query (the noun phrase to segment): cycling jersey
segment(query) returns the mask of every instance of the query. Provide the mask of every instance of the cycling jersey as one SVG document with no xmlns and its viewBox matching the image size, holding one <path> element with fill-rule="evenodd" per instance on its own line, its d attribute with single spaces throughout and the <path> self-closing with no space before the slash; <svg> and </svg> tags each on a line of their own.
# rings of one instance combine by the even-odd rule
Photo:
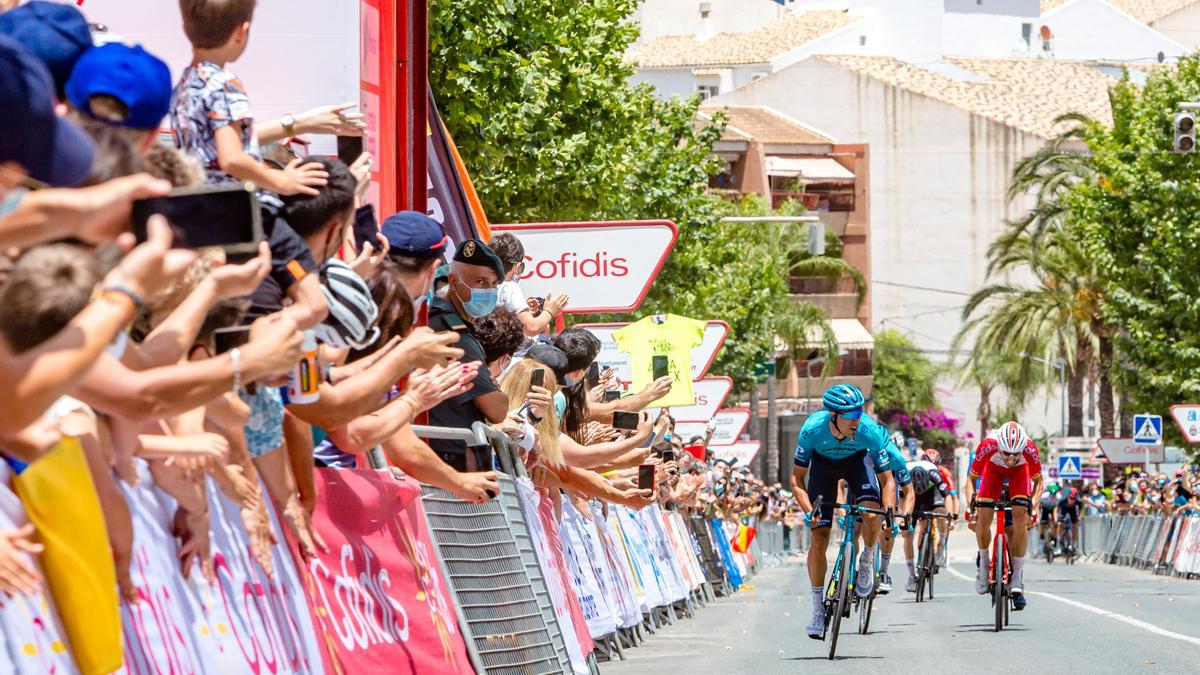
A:
<svg viewBox="0 0 1200 675">
<path fill-rule="evenodd" d="M 887 450 L 892 443 L 886 428 L 876 422 L 868 415 L 864 414 L 853 438 L 836 439 L 830 429 L 831 414 L 827 411 L 821 411 L 809 416 L 798 435 L 794 461 L 794 466 L 807 469 L 806 490 L 812 499 L 820 496 L 822 500 L 820 518 L 815 527 L 829 527 L 832 523 L 832 515 L 837 499 L 839 481 L 845 480 L 849 489 L 849 494 L 855 504 L 870 502 L 878 503 L 882 502 L 877 474 L 892 470 L 895 466 Z"/>
<path fill-rule="evenodd" d="M 989 436 L 982 441 L 976 450 L 969 474 L 980 477 L 978 500 L 988 502 L 996 501 L 1006 479 L 1013 499 L 1030 497 L 1032 490 L 1032 476 L 1041 474 L 1041 466 L 1037 448 L 1033 441 L 1028 441 L 1024 450 L 1017 458 L 1016 463 L 1012 466 L 1005 465 L 997 440 Z"/>
<path fill-rule="evenodd" d="M 901 487 L 911 484 L 911 476 L 906 463 L 898 447 L 893 443 L 889 443 L 887 450 L 889 461 L 889 466 L 892 468 L 898 492 Z"/>
<path fill-rule="evenodd" d="M 1043 523 L 1050 522 L 1053 516 L 1054 510 L 1058 505 L 1059 501 L 1058 497 L 1047 492 L 1043 492 L 1038 504 L 1040 515 L 1040 519 Z"/>
<path fill-rule="evenodd" d="M 1073 523 L 1078 522 L 1081 512 L 1082 502 L 1078 499 L 1072 504 L 1069 499 L 1065 499 L 1058 504 L 1058 520 L 1061 522 L 1069 521 Z"/>
<path fill-rule="evenodd" d="M 948 468 L 938 465 L 937 467 L 947 488 L 947 495 L 952 496 L 958 494 L 953 479 L 952 474 Z"/>
<path fill-rule="evenodd" d="M 831 460 L 842 460 L 857 455 L 865 453 L 874 464 L 876 470 L 880 472 L 893 470 L 887 452 L 887 447 L 892 443 L 886 427 L 879 424 L 870 416 L 864 413 L 853 438 L 836 439 L 830 429 L 831 414 L 827 411 L 820 411 L 809 416 L 798 435 L 794 459 L 794 466 L 807 468 L 815 455 Z"/>
</svg>

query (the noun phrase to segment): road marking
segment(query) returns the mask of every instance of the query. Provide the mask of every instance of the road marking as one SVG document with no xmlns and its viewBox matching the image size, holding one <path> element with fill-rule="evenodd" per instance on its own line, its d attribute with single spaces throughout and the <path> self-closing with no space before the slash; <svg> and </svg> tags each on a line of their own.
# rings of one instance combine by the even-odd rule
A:
<svg viewBox="0 0 1200 675">
<path fill-rule="evenodd" d="M 1186 642 L 1200 647 L 1200 638 L 1187 635 L 1168 630 L 1147 622 L 1054 594 L 1040 591 L 1028 591 L 1026 594 L 1048 598 L 1102 616 L 1122 622 L 1158 635 Z M 959 572 L 951 567 L 945 567 L 946 571 L 966 581 L 974 583 L 975 579 Z"/>
</svg>

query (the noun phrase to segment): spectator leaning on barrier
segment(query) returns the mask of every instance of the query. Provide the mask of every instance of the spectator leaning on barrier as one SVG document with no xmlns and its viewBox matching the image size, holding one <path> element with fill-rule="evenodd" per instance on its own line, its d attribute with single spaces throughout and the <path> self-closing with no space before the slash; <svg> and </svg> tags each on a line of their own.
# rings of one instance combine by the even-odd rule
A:
<svg viewBox="0 0 1200 675">
<path fill-rule="evenodd" d="M 458 344 L 468 361 L 484 361 L 487 355 L 473 333 L 473 322 L 491 314 L 496 308 L 496 288 L 503 276 L 503 266 L 498 257 L 482 242 L 472 239 L 464 242 L 458 247 L 451 265 L 445 297 L 435 297 L 430 306 L 429 327 L 439 331 L 452 331 L 459 336 Z M 430 411 L 430 422 L 435 426 L 469 428 L 474 422 L 499 423 L 506 418 L 509 407 L 507 397 L 496 385 L 486 370 L 480 369 L 471 390 L 442 403 Z M 488 470 L 493 466 L 490 448 L 468 448 L 464 441 L 432 440 L 430 444 L 443 460 L 460 471 Z"/>
</svg>

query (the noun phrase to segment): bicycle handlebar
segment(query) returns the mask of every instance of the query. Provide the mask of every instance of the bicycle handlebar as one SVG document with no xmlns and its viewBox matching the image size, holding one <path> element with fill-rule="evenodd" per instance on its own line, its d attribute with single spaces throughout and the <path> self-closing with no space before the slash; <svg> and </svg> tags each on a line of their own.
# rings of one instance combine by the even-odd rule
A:
<svg viewBox="0 0 1200 675">
<path fill-rule="evenodd" d="M 893 529 L 895 514 L 892 508 L 885 510 L 875 509 L 858 505 L 844 504 L 837 503 L 834 508 L 842 509 L 852 515 L 859 515 L 866 513 L 883 516 L 885 519 L 886 529 Z"/>
</svg>

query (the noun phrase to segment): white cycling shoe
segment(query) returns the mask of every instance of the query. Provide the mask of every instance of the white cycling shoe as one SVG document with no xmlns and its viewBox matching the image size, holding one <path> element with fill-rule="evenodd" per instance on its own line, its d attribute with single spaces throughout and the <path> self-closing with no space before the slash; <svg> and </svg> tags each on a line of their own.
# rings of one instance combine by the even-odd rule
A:
<svg viewBox="0 0 1200 675">
<path fill-rule="evenodd" d="M 917 588 L 917 581 L 915 575 L 909 575 L 905 586 L 905 590 L 910 593 L 915 593 Z"/>
<path fill-rule="evenodd" d="M 813 606 L 813 614 L 806 629 L 807 634 L 810 638 L 820 640 L 824 639 L 824 635 L 826 619 L 825 608 L 823 604 L 818 604 Z"/>
<path fill-rule="evenodd" d="M 884 574 L 881 576 L 878 591 L 879 595 L 887 595 L 892 589 L 892 581 L 890 575 Z"/>
<path fill-rule="evenodd" d="M 874 586 L 873 560 L 868 560 L 866 566 L 860 565 L 855 582 L 855 593 L 859 598 L 864 598 L 870 595 Z"/>
<path fill-rule="evenodd" d="M 981 562 L 977 556 L 977 575 L 975 583 L 975 587 L 978 594 L 983 595 L 987 594 L 989 589 L 988 574 L 987 566 L 981 563 Z"/>
</svg>

